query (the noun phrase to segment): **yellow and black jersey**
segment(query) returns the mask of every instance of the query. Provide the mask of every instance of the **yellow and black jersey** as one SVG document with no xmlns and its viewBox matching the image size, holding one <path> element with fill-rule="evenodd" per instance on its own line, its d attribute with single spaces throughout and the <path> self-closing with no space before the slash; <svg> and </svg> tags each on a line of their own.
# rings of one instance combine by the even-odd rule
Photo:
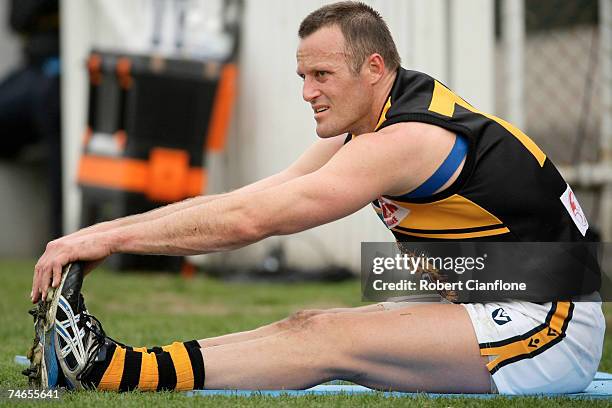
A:
<svg viewBox="0 0 612 408">
<path fill-rule="evenodd" d="M 376 130 L 401 122 L 417 121 L 439 126 L 467 138 L 468 148 L 464 167 L 456 181 L 443 191 L 427 197 L 411 198 L 407 195 L 381 197 L 372 204 L 398 241 L 431 240 L 459 240 L 512 241 L 530 242 L 535 241 L 561 242 L 589 241 L 593 238 L 586 219 L 571 189 L 542 150 L 523 132 L 504 120 L 476 109 L 435 79 L 423 73 L 400 68 L 389 96 L 380 117 Z"/>
</svg>

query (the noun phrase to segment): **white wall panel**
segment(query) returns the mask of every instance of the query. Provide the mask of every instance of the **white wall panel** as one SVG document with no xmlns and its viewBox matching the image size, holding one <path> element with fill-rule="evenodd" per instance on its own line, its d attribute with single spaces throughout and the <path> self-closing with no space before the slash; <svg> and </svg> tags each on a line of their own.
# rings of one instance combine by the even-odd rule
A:
<svg viewBox="0 0 612 408">
<path fill-rule="evenodd" d="M 450 34 L 451 42 L 451 87 L 471 104 L 486 112 L 494 112 L 495 107 L 494 88 L 494 2 L 487 0 L 465 0 L 458 2 L 451 0 L 451 30 Z"/>
<path fill-rule="evenodd" d="M 90 48 L 93 44 L 92 38 L 93 32 L 92 25 L 96 20 L 92 8 L 93 2 L 85 2 L 78 0 L 64 0 L 60 2 L 61 34 L 61 65 L 62 75 L 61 79 L 62 101 L 62 140 L 64 168 L 63 174 L 64 204 L 64 232 L 70 232 L 76 230 L 79 224 L 80 212 L 80 195 L 75 183 L 77 166 L 81 144 L 81 136 L 84 132 L 87 109 L 87 87 L 88 81 L 85 69 L 85 60 Z"/>
<path fill-rule="evenodd" d="M 427 1 L 411 0 L 409 13 L 406 18 L 410 23 L 411 40 L 409 45 L 410 53 L 410 61 L 404 63 L 404 67 L 425 72 L 448 84 L 449 76 L 448 68 L 449 64 L 450 46 L 447 40 L 448 32 L 447 0 L 431 0 Z"/>
</svg>

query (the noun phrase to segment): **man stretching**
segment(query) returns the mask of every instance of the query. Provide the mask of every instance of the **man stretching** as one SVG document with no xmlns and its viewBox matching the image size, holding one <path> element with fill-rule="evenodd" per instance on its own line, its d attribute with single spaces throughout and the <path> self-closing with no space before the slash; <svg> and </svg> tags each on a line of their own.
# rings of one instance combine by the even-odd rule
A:
<svg viewBox="0 0 612 408">
<path fill-rule="evenodd" d="M 577 242 L 592 240 L 591 231 L 578 221 L 579 214 L 565 206 L 570 189 L 545 154 L 525 134 L 506 121 L 478 110 L 427 74 L 401 69 L 399 55 L 384 20 L 371 7 L 357 2 L 344 2 L 324 6 L 304 18 L 298 31 L 297 74 L 303 79 L 303 99 L 311 105 L 319 138 L 293 165 L 277 174 L 227 194 L 198 197 L 135 216 L 98 224 L 49 243 L 35 268 L 32 301 L 39 303 L 37 331 L 40 344 L 34 351 L 31 377 L 45 387 L 62 386 L 103 390 L 222 389 L 302 389 L 336 378 L 383 390 L 468 393 L 564 393 L 581 391 L 590 383 L 598 367 L 603 342 L 604 322 L 600 303 L 554 299 L 540 304 L 522 301 L 404 306 L 372 305 L 360 308 L 301 312 L 285 320 L 252 331 L 146 349 L 129 347 L 106 337 L 99 322 L 87 312 L 80 294 L 82 276 L 112 253 L 190 255 L 235 249 L 274 235 L 292 234 L 342 218 L 370 204 L 399 241 L 430 240 L 544 241 Z M 493 318 L 500 307 L 509 320 L 500 326 Z M 557 271 L 542 270 L 541 279 L 553 276 Z"/>
</svg>

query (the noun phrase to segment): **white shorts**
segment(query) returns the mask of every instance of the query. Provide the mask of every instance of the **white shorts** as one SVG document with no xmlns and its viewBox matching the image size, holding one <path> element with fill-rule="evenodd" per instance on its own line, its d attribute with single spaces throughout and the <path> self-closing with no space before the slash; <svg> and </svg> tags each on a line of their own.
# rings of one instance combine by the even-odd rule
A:
<svg viewBox="0 0 612 408">
<path fill-rule="evenodd" d="M 487 367 L 491 373 L 497 391 L 502 394 L 570 393 L 583 391 L 591 382 L 597 370 L 601 358 L 605 328 L 605 322 L 601 307 L 601 302 L 556 302 L 540 304 L 518 301 L 507 302 L 463 304 L 471 319 L 481 351 L 481 355 L 490 357 Z"/>
</svg>

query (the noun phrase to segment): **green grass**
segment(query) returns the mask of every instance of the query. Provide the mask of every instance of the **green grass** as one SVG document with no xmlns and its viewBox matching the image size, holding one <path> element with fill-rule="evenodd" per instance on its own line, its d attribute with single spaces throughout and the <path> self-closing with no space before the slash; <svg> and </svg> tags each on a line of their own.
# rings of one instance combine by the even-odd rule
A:
<svg viewBox="0 0 612 408">
<path fill-rule="evenodd" d="M 174 341 L 214 336 L 234 331 L 249 329 L 282 318 L 298 309 L 361 305 L 359 281 L 331 284 L 272 285 L 268 284 L 229 284 L 200 277 L 190 280 L 167 274 L 113 273 L 101 268 L 86 278 L 84 289 L 88 307 L 104 324 L 105 331 L 117 340 L 134 345 L 168 344 Z M 77 407 L 87 406 L 124 407 L 157 406 L 213 406 L 226 405 L 250 407 L 285 406 L 311 407 L 328 406 L 348 407 L 363 406 L 384 406 L 464 407 L 492 405 L 505 407 L 522 406 L 610 406 L 604 402 L 563 399 L 518 398 L 510 399 L 500 397 L 486 401 L 469 399 L 387 398 L 377 394 L 362 396 L 315 396 L 271 398 L 263 396 L 249 397 L 187 397 L 179 393 L 107 393 L 86 391 L 63 394 L 61 405 Z M 26 312 L 31 306 L 29 299 L 33 262 L 2 260 L 0 264 L 0 389 L 27 387 L 26 378 L 20 374 L 22 368 L 13 363 L 16 354 L 25 354 L 30 344 L 33 332 L 32 319 Z M 612 371 L 612 332 L 608 332 L 600 371 Z M 608 319 L 612 319 L 612 306 L 608 304 L 606 308 Z M 0 406 L 7 405 L 8 401 L 0 401 Z"/>
</svg>

